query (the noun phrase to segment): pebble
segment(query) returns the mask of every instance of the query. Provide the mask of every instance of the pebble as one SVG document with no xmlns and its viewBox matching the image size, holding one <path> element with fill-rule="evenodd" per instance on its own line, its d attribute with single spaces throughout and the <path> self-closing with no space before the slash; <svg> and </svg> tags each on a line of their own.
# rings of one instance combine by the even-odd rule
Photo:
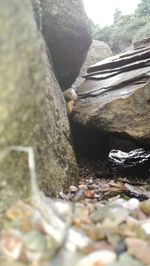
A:
<svg viewBox="0 0 150 266">
<path fill-rule="evenodd" d="M 99 251 L 93 252 L 84 258 L 79 261 L 76 265 L 77 266 L 97 266 L 108 265 L 116 261 L 117 257 L 115 253 L 113 251 L 105 250 L 101 250 L 103 251 Z"/>
<path fill-rule="evenodd" d="M 140 203 L 140 208 L 144 214 L 145 214 L 149 216 L 150 214 L 150 199 L 145 201 Z"/>
<path fill-rule="evenodd" d="M 19 259 L 22 249 L 23 246 L 22 241 L 22 237 L 21 233 L 17 230 L 10 229 L 10 230 L 3 231 L 3 234 L 2 232 L 1 237 L 2 237 L 0 243 L 1 248 L 1 252 L 6 255 L 6 257 L 10 258 L 11 259 L 15 259 L 15 260 Z"/>
<path fill-rule="evenodd" d="M 43 251 L 46 249 L 46 239 L 44 235 L 39 232 L 35 231 L 32 231 L 24 235 L 24 240 L 23 242 L 25 247 L 31 250 L 38 251 L 42 252 Z"/>
<path fill-rule="evenodd" d="M 132 198 L 127 201 L 123 203 L 123 207 L 124 207 L 129 210 L 133 211 L 139 208 L 140 203 L 138 199 L 134 198 Z"/>
<path fill-rule="evenodd" d="M 87 185 L 82 185 L 84 184 L 80 185 L 79 184 L 79 189 L 85 191 L 87 190 Z"/>
<path fill-rule="evenodd" d="M 149 235 L 150 237 L 150 221 L 148 222 L 146 222 L 141 225 L 142 228 L 146 234 L 147 235 Z"/>
<path fill-rule="evenodd" d="M 69 192 L 75 192 L 79 189 L 78 188 L 74 186 L 70 186 L 69 188 Z"/>
<path fill-rule="evenodd" d="M 85 192 L 85 196 L 88 198 L 94 198 L 95 196 L 95 191 L 93 190 L 88 190 Z"/>
<path fill-rule="evenodd" d="M 128 249 L 129 254 L 133 256 L 138 260 L 145 265 L 150 265 L 150 244 L 147 242 L 143 240 L 135 238 L 128 238 L 127 237 L 126 242 Z"/>
</svg>

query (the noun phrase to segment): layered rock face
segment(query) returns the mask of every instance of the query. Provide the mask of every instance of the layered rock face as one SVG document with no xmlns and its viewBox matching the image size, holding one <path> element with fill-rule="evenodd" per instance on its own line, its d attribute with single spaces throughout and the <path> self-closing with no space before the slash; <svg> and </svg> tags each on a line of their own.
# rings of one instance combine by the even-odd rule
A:
<svg viewBox="0 0 150 266">
<path fill-rule="evenodd" d="M 60 85 L 63 90 L 68 89 L 72 84 L 78 75 L 82 64 L 85 58 L 87 52 L 91 43 L 91 37 L 88 19 L 85 12 L 82 1 L 80 0 L 42 0 L 43 26 L 43 34 L 45 39 L 52 58 L 55 73 L 57 78 Z"/>
<path fill-rule="evenodd" d="M 113 143 L 111 148 L 114 148 L 126 150 L 134 148 L 139 145 L 143 145 L 149 148 L 150 146 L 150 70 L 150 46 L 148 46 L 141 48 L 141 46 L 129 51 L 104 60 L 90 67 L 89 67 L 87 75 L 85 75 L 86 80 L 82 84 L 77 90 L 78 100 L 74 108 L 73 121 L 84 128 L 93 129 L 97 130 L 97 134 L 104 131 L 106 135 L 109 135 L 108 139 L 121 139 L 126 139 L 133 144 L 122 147 L 121 143 Z M 103 141 L 99 138 L 99 142 Z"/>
<path fill-rule="evenodd" d="M 85 60 L 81 68 L 80 73 L 76 80 L 75 81 L 72 86 L 74 88 L 76 88 L 80 86 L 84 80 L 84 75 L 86 74 L 87 70 L 90 66 L 99 62 L 99 61 L 111 56 L 112 56 L 112 52 L 109 46 L 104 42 L 96 40 L 93 40 L 88 52 Z"/>
<path fill-rule="evenodd" d="M 76 162 L 70 141 L 70 133 L 65 104 L 63 96 L 52 70 L 49 64 L 45 49 L 45 45 L 36 25 L 31 4 L 29 0 L 11 0 L 13 1 L 5 0 L 0 3 L 0 34 L 1 38 L 0 47 L 0 103 L 0 146 L 2 151 L 9 146 L 15 145 L 28 146 L 32 147 L 35 153 L 37 176 L 41 189 L 48 194 L 56 194 L 66 188 L 70 183 L 74 183 L 77 179 L 78 174 Z M 0 166 L 0 210 L 4 209 L 9 203 L 17 199 L 30 196 L 31 187 L 30 182 L 30 175 L 27 163 L 27 155 L 22 152 L 15 152 L 15 151 L 1 157 Z"/>
</svg>

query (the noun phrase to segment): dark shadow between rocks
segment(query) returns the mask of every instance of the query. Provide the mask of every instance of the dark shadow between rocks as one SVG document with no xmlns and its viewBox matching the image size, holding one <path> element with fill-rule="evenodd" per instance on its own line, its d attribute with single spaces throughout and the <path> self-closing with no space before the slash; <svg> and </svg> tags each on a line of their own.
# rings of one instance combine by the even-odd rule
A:
<svg viewBox="0 0 150 266">
<path fill-rule="evenodd" d="M 132 137 L 125 133 L 121 133 L 115 132 L 114 133 L 110 133 L 108 139 L 109 137 L 109 148 L 110 150 L 114 149 L 119 150 L 126 152 L 128 152 L 135 149 L 143 148 L 145 150 L 150 150 L 150 145 L 149 145 L 147 140 L 145 139 L 136 139 Z"/>
<path fill-rule="evenodd" d="M 133 157 L 133 163 L 136 158 L 137 162 L 134 167 L 122 164 L 121 167 L 112 163 L 111 162 L 108 156 L 112 150 L 120 151 L 127 154 L 136 151 L 143 149 L 145 153 L 149 154 L 150 148 L 146 144 L 147 142 L 137 140 L 130 137 L 126 134 L 116 133 L 111 133 L 105 132 L 91 126 L 84 126 L 74 122 L 75 121 L 70 121 L 73 142 L 76 155 L 79 167 L 81 177 L 86 179 L 89 175 L 93 179 L 100 178 L 120 180 L 124 180 L 124 178 L 133 182 L 144 181 L 142 182 L 149 180 L 150 169 L 149 166 L 149 160 L 141 161 L 145 163 L 140 163 L 140 155 L 138 159 L 136 154 L 135 158 Z M 132 157 L 131 160 L 132 163 Z"/>
<path fill-rule="evenodd" d="M 145 150 L 150 150 L 150 147 L 148 146 L 146 141 L 142 140 L 135 139 L 126 134 L 113 132 L 115 133 L 109 133 L 101 130 L 95 127 L 82 125 L 73 121 L 70 118 L 70 123 L 72 134 L 73 141 L 76 154 L 77 158 L 85 158 L 103 160 L 107 160 L 109 152 L 113 149 L 128 152 L 132 150 L 142 148 Z"/>
<path fill-rule="evenodd" d="M 98 130 L 97 129 L 86 126 L 83 126 L 78 124 L 71 121 L 71 128 L 74 145 L 74 147 L 77 158 L 84 158 L 95 159 L 106 160 L 108 156 L 109 150 L 109 143 L 108 136 L 105 132 L 101 132 Z"/>
</svg>

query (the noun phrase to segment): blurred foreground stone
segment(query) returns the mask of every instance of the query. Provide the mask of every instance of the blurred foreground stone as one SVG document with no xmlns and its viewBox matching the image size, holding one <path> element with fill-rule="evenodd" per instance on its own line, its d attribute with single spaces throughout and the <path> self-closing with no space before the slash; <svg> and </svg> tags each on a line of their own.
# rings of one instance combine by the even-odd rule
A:
<svg viewBox="0 0 150 266">
<path fill-rule="evenodd" d="M 38 179 L 41 189 L 48 194 L 56 194 L 66 188 L 71 184 L 77 181 L 78 172 L 74 154 L 70 141 L 70 132 L 64 98 L 48 61 L 44 42 L 37 28 L 34 18 L 32 7 L 29 0 L 24 0 L 20 2 L 19 0 L 8 0 L 0 2 L 0 33 L 1 37 L 0 48 L 0 111 L 0 153 L 9 146 L 28 146 L 33 147 L 35 153 L 36 163 L 36 168 L 38 175 Z M 30 179 L 30 175 L 27 163 L 27 153 L 13 151 L 1 158 L 0 167 L 0 210 L 2 210 L 11 202 L 17 199 L 30 196 L 31 190 Z"/>
</svg>

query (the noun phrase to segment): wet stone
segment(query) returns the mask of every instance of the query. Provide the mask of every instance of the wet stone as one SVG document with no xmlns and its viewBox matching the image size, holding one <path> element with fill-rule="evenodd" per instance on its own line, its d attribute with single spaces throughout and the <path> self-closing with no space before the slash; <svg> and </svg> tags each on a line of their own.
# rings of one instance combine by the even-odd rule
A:
<svg viewBox="0 0 150 266">
<path fill-rule="evenodd" d="M 137 176 L 141 178 L 146 178 L 148 174 L 150 167 L 150 152 L 148 151 L 146 151 L 141 148 L 140 149 L 136 149 L 129 152 L 124 152 L 120 150 L 114 150 L 110 151 L 108 158 L 110 165 L 111 171 L 113 172 L 114 176 L 115 177 L 119 175 L 120 174 L 124 176 Z"/>
</svg>

